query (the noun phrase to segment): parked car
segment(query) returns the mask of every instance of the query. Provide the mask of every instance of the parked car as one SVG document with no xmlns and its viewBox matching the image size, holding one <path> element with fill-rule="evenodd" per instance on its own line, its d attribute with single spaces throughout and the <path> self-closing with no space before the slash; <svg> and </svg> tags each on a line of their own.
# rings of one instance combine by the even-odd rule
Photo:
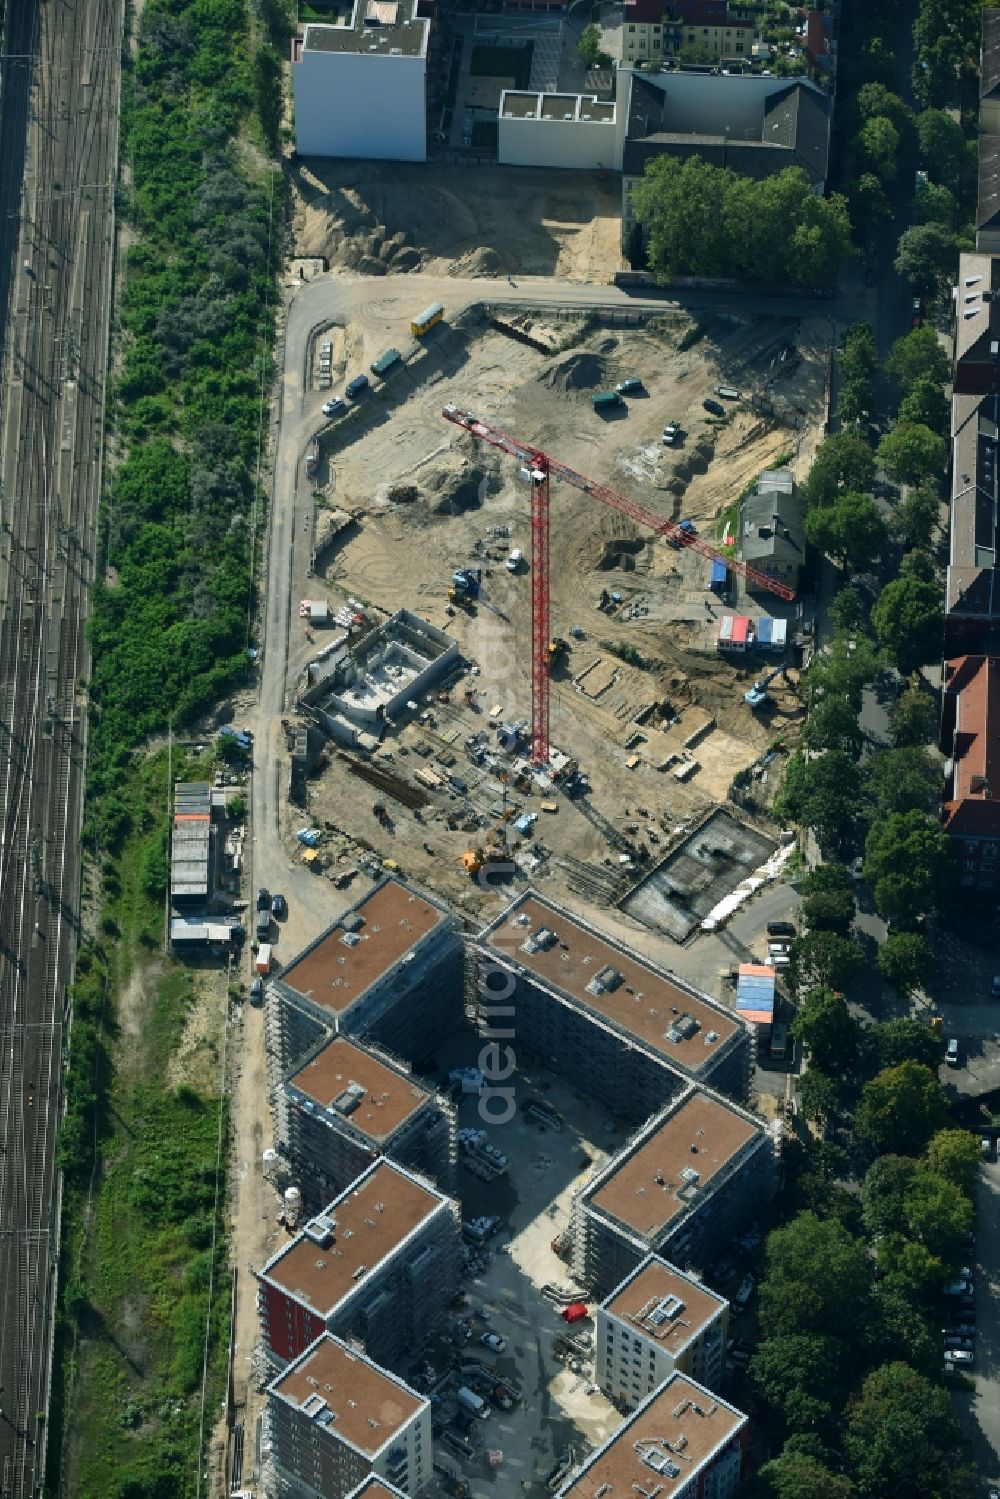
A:
<svg viewBox="0 0 1000 1499">
<path fill-rule="evenodd" d="M 981 1154 L 983 1159 L 988 1160 L 992 1160 L 994 1156 L 994 1141 L 989 1137 L 981 1137 Z"/>
<path fill-rule="evenodd" d="M 676 421 L 672 421 L 663 429 L 662 436 L 662 441 L 664 445 L 672 446 L 676 443 L 682 432 L 680 425 Z"/>
<path fill-rule="evenodd" d="M 367 375 L 361 374 L 353 378 L 346 387 L 345 394 L 351 401 L 368 389 L 370 383 Z"/>
<path fill-rule="evenodd" d="M 973 1287 L 971 1282 L 963 1276 L 944 1288 L 943 1294 L 947 1297 L 952 1298 L 963 1298 L 970 1297 L 973 1292 Z"/>
<path fill-rule="evenodd" d="M 284 896 L 277 892 L 272 898 L 271 905 L 271 911 L 276 919 L 284 919 L 287 915 L 287 903 Z"/>
<path fill-rule="evenodd" d="M 645 389 L 643 380 L 638 377 L 628 377 L 617 383 L 615 387 L 616 392 L 620 394 L 625 394 L 641 392 Z"/>
<path fill-rule="evenodd" d="M 712 398 L 705 398 L 702 403 L 705 410 L 711 414 L 718 416 L 724 416 L 726 413 L 725 407 L 718 401 Z"/>
<path fill-rule="evenodd" d="M 779 956 L 787 954 L 789 945 L 788 940 L 779 940 L 768 942 L 768 954 L 771 956 Z"/>
<path fill-rule="evenodd" d="M 946 1363 L 966 1366 L 971 1365 L 974 1361 L 974 1353 L 968 1349 L 962 1349 L 948 1348 L 944 1354 L 944 1359 Z"/>
<path fill-rule="evenodd" d="M 479 1340 L 481 1345 L 496 1353 L 503 1353 L 506 1349 L 506 1340 L 499 1334 L 492 1332 L 486 1332 L 481 1335 Z"/>
<path fill-rule="evenodd" d="M 330 417 L 345 408 L 345 402 L 340 398 L 335 397 L 323 403 L 321 410 L 324 416 Z"/>
<path fill-rule="evenodd" d="M 991 989 L 991 993 L 993 997 L 1000 997 L 1000 975 L 994 975 L 992 980 Z"/>
<path fill-rule="evenodd" d="M 748 1274 L 741 1283 L 733 1299 L 734 1304 L 738 1309 L 743 1310 L 748 1304 L 752 1296 L 754 1288 L 754 1277 Z"/>
<path fill-rule="evenodd" d="M 959 1044 L 957 1038 L 953 1038 L 948 1041 L 945 1056 L 946 1064 L 952 1067 L 957 1067 L 959 1064 Z"/>
<path fill-rule="evenodd" d="M 270 910 L 271 902 L 271 898 L 270 893 L 266 887 L 259 887 L 257 898 L 257 910 L 260 912 Z"/>
<path fill-rule="evenodd" d="M 976 1330 L 974 1322 L 962 1322 L 942 1328 L 942 1335 L 946 1337 L 951 1336 L 974 1338 Z"/>
<path fill-rule="evenodd" d="M 767 923 L 766 929 L 768 937 L 779 937 L 794 938 L 796 935 L 796 928 L 792 922 L 779 920 Z"/>
<path fill-rule="evenodd" d="M 262 1002 L 263 994 L 263 982 L 261 977 L 255 976 L 251 982 L 249 991 L 250 1003 L 258 1005 Z"/>
</svg>

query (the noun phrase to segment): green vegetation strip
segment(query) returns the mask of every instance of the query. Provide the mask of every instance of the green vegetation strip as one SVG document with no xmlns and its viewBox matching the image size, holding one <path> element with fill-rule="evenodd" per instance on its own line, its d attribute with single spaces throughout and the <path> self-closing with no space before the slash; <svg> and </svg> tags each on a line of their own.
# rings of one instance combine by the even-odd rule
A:
<svg viewBox="0 0 1000 1499">
<path fill-rule="evenodd" d="M 119 377 L 108 419 L 120 457 L 105 498 L 90 634 L 93 657 L 85 849 L 94 853 L 93 908 L 83 919 L 92 934 L 78 958 L 60 1159 L 65 1171 L 63 1250 L 48 1482 L 85 1499 L 169 1499 L 196 1494 L 203 1447 L 223 1389 L 227 1329 L 224 1154 L 228 1124 L 221 1084 L 227 996 L 218 972 L 194 977 L 162 956 L 170 772 L 165 751 L 151 756 L 139 750 L 147 736 L 197 718 L 245 668 L 254 606 L 255 541 L 264 506 L 257 473 L 272 365 L 273 311 L 282 211 L 281 178 L 274 164 L 281 118 L 280 61 L 289 30 L 278 0 L 248 7 L 243 0 L 148 0 L 140 14 L 136 50 L 124 49 L 122 139 L 130 186 L 120 188 L 120 210 L 131 234 L 120 312 Z M 171 1063 L 195 999 L 205 1010 L 201 1036 L 172 1083 Z M 172 777 L 212 778 L 212 757 L 174 756 Z"/>
</svg>

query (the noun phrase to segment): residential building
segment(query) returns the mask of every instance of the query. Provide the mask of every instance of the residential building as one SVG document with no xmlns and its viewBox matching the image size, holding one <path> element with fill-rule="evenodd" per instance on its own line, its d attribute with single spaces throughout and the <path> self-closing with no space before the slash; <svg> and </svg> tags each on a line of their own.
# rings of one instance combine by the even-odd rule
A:
<svg viewBox="0 0 1000 1499">
<path fill-rule="evenodd" d="M 806 171 L 814 192 L 824 193 L 828 167 L 832 105 L 826 93 L 807 79 L 785 80 L 757 75 L 669 71 L 657 75 L 620 68 L 617 97 L 618 160 L 623 176 L 622 244 L 627 247 L 635 224 L 634 195 L 648 164 L 665 154 L 681 161 L 696 156 L 709 163 L 761 180 L 793 165 Z"/>
<path fill-rule="evenodd" d="M 978 143 L 978 186 L 976 232 L 976 251 L 982 254 L 994 255 L 1000 251 L 1000 135 L 981 134 Z"/>
<path fill-rule="evenodd" d="M 599 1306 L 596 1318 L 596 1379 L 607 1396 L 620 1406 L 635 1407 L 675 1372 L 686 1374 L 715 1390 L 723 1379 L 723 1363 L 728 1324 L 728 1302 L 658 1256 L 649 1256 Z"/>
<path fill-rule="evenodd" d="M 756 491 L 744 501 L 741 513 L 740 545 L 744 562 L 797 591 L 805 554 L 805 532 L 801 501 L 796 492 L 794 478 L 789 468 L 765 471 L 759 478 Z"/>
<path fill-rule="evenodd" d="M 432 1481 L 431 1403 L 377 1363 L 339 1339 L 324 1333 L 269 1383 L 266 1394 L 265 1430 L 270 1447 L 271 1493 L 296 1499 L 345 1499 L 359 1490 L 372 1499 L 385 1499 L 386 1494 L 416 1496 Z"/>
<path fill-rule="evenodd" d="M 292 44 L 292 77 L 295 112 L 296 149 L 300 155 L 412 161 L 426 160 L 426 71 L 430 21 L 423 0 L 355 0 L 342 25 L 308 24 Z"/>
<path fill-rule="evenodd" d="M 694 48 L 718 61 L 750 59 L 755 26 L 753 19 L 740 19 L 715 0 L 690 0 L 684 5 L 667 4 L 662 0 L 626 0 L 622 36 L 622 64 L 628 66 L 647 60 L 676 57 L 686 49 Z"/>
<path fill-rule="evenodd" d="M 447 633 L 408 610 L 402 609 L 358 638 L 343 641 L 338 648 L 310 665 L 310 685 L 300 699 L 300 705 L 334 740 L 349 747 L 376 748 L 386 730 L 414 712 L 420 698 L 458 666 L 458 643 Z"/>
<path fill-rule="evenodd" d="M 776 1187 L 777 1136 L 762 1121 L 718 1095 L 692 1086 L 642 1129 L 574 1196 L 571 1227 L 573 1269 L 577 1282 L 602 1298 L 632 1273 L 649 1254 L 657 1254 L 677 1264 L 699 1268 L 711 1260 L 756 1217 Z"/>
<path fill-rule="evenodd" d="M 1000 670 L 999 658 L 978 656 L 952 659 L 945 662 L 942 708 L 941 750 L 946 756 L 943 819 L 959 883 L 964 890 L 994 892 L 1000 889 Z"/>
<path fill-rule="evenodd" d="M 816 9 L 810 9 L 807 14 L 803 42 L 805 51 L 812 68 L 812 76 L 818 80 L 836 72 L 837 45 L 835 36 L 834 17 L 831 11 L 820 11 Z"/>
<path fill-rule="evenodd" d="M 979 252 L 963 254 L 960 258 L 956 305 L 953 388 L 956 395 L 986 395 L 1000 392 L 1000 260 Z"/>
<path fill-rule="evenodd" d="M 316 1211 L 347 1187 L 382 1155 L 435 1182 L 444 1192 L 453 1189 L 456 1154 L 456 1119 L 453 1105 L 417 1081 L 404 1065 L 341 1034 L 319 1044 L 285 1081 L 277 1093 L 275 1135 L 277 1147 L 287 1161 L 309 1211 Z"/>
<path fill-rule="evenodd" d="M 544 94 L 506 89 L 501 96 L 498 121 L 498 161 L 510 165 L 599 170 L 614 165 L 616 146 L 616 107 L 613 101 L 603 101 L 592 95 Z"/>
<path fill-rule="evenodd" d="M 1000 587 L 998 583 L 998 516 L 1000 509 L 998 462 L 1000 455 L 1000 395 L 958 395 L 953 400 L 952 489 L 949 562 L 946 580 L 945 655 L 991 655 L 1000 651 Z"/>
<path fill-rule="evenodd" d="M 557 1492 L 556 1499 L 635 1499 L 636 1495 L 656 1494 L 657 1499 L 732 1499 L 745 1473 L 747 1454 L 748 1422 L 746 1415 L 684 1374 L 676 1373 L 649 1395 L 612 1435 Z"/>
<path fill-rule="evenodd" d="M 460 1217 L 458 1204 L 399 1166 L 382 1158 L 266 1262 L 259 1274 L 258 1305 L 265 1351 L 272 1363 L 282 1366 L 297 1358 L 323 1332 L 360 1340 L 371 1359 L 396 1369 L 425 1347 L 456 1291 L 460 1272 Z"/>
<path fill-rule="evenodd" d="M 439 1041 L 453 1029 L 463 1015 L 464 949 L 456 920 L 446 907 L 400 881 L 389 877 L 348 910 L 269 982 L 266 1013 L 269 1077 L 275 1088 L 309 1049 L 331 1034 L 344 1034 L 375 1043 L 414 1064 L 430 1057 Z"/>
<path fill-rule="evenodd" d="M 730 1011 L 677 976 L 663 970 L 582 919 L 533 891 L 517 898 L 479 937 L 479 995 L 485 1023 L 511 1029 L 520 1055 L 530 1054 L 565 1076 L 586 1084 L 589 1093 L 618 1117 L 635 1124 L 646 1119 L 690 1081 L 707 1082 L 742 1099 L 749 1089 L 750 1034 L 744 1023 Z"/>
</svg>

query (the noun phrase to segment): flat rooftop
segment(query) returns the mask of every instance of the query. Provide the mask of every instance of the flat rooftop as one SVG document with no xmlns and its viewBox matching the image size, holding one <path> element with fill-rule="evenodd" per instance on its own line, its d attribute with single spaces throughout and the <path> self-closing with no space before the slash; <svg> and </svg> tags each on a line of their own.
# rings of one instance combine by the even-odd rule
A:
<svg viewBox="0 0 1000 1499">
<path fill-rule="evenodd" d="M 684 1375 L 676 1374 L 644 1401 L 589 1460 L 576 1478 L 558 1491 L 558 1499 L 624 1499 L 635 1499 L 635 1493 L 654 1493 L 667 1499 L 680 1491 L 688 1494 L 693 1475 L 728 1444 L 747 1423 L 747 1417 Z"/>
<path fill-rule="evenodd" d="M 417 16 L 417 0 L 356 0 L 343 25 L 312 23 L 306 25 L 302 52 L 348 53 L 412 57 L 422 55 L 426 50 L 429 22 Z"/>
<path fill-rule="evenodd" d="M 679 1355 L 726 1306 L 725 1301 L 662 1259 L 651 1255 L 636 1272 L 603 1302 L 603 1309 L 624 1321 L 655 1344 L 675 1356 Z"/>
<path fill-rule="evenodd" d="M 347 1499 L 407 1499 L 406 1495 L 399 1489 L 387 1481 L 372 1474 L 354 1489 Z"/>
<path fill-rule="evenodd" d="M 304 1066 L 288 1080 L 288 1086 L 314 1102 L 323 1110 L 348 1122 L 352 1128 L 377 1143 L 385 1140 L 426 1102 L 430 1095 L 415 1079 L 401 1075 L 374 1055 L 342 1035 L 331 1040 Z"/>
<path fill-rule="evenodd" d="M 269 1390 L 323 1425 L 332 1423 L 337 1436 L 363 1453 L 375 1457 L 427 1402 L 396 1378 L 327 1333 L 317 1340 L 293 1365 L 270 1384 Z M 393 1495 L 393 1490 L 385 1488 L 386 1494 Z"/>
<path fill-rule="evenodd" d="M 565 910 L 532 893 L 519 899 L 482 937 L 488 945 L 514 965 L 523 966 L 554 989 L 625 1034 L 638 1038 L 682 1071 L 696 1077 L 726 1043 L 744 1027 L 731 1014 L 679 980 L 665 976 L 638 955 L 600 935 Z M 606 985 L 594 992 L 595 978 L 610 969 Z M 551 936 L 540 943 L 533 939 L 543 930 Z"/>
<path fill-rule="evenodd" d="M 388 1161 L 380 1160 L 310 1223 L 333 1220 L 334 1226 L 323 1244 L 304 1229 L 263 1267 L 260 1278 L 325 1317 L 439 1208 L 445 1198 Z"/>
<path fill-rule="evenodd" d="M 337 923 L 313 943 L 278 976 L 281 984 L 326 1009 L 341 1014 L 435 928 L 445 923 L 445 913 L 401 883 L 390 878 L 342 916 Z"/>
<path fill-rule="evenodd" d="M 751 1141 L 763 1134 L 763 1128 L 724 1103 L 698 1090 L 687 1095 L 630 1155 L 625 1156 L 589 1199 L 591 1207 L 625 1225 L 648 1241 L 653 1243 L 673 1219 L 705 1196 L 724 1167 Z"/>
<path fill-rule="evenodd" d="M 600 123 L 614 123 L 616 116 L 614 102 L 599 100 L 596 95 L 556 94 L 506 90 L 501 94 L 500 113 L 502 117 L 522 119 L 547 119 L 565 122 Z"/>
</svg>

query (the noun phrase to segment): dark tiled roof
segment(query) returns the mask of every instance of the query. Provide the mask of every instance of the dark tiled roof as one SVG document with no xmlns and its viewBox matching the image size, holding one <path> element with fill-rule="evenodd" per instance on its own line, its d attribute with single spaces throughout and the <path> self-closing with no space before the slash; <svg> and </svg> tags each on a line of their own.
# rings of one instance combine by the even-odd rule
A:
<svg viewBox="0 0 1000 1499">
<path fill-rule="evenodd" d="M 977 229 L 1000 229 L 1000 136 L 983 134 L 979 139 L 979 159 Z"/>
<path fill-rule="evenodd" d="M 980 98 L 1000 97 L 1000 9 L 990 8 L 982 11 L 982 35 L 981 58 Z"/>
</svg>

